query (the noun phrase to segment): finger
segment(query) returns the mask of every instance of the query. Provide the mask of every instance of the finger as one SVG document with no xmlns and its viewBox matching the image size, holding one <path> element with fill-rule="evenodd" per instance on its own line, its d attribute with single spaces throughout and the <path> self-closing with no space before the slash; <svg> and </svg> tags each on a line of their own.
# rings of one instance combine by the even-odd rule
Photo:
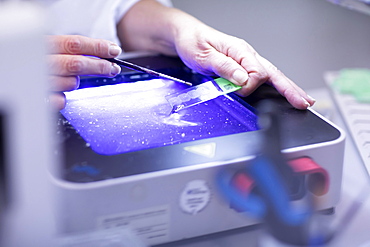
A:
<svg viewBox="0 0 370 247">
<path fill-rule="evenodd" d="M 117 64 L 101 59 L 100 59 L 78 55 L 50 55 L 48 59 L 49 61 L 48 65 L 49 67 L 49 74 L 53 75 L 64 76 L 89 75 L 97 75 L 102 76 L 113 77 L 120 73 L 121 69 Z"/>
<path fill-rule="evenodd" d="M 217 75 L 226 79 L 227 79 L 237 85 L 241 86 L 245 85 L 249 78 L 248 72 L 232 58 L 227 56 L 224 54 L 215 50 L 208 55 L 207 64 L 208 69 Z"/>
<path fill-rule="evenodd" d="M 258 88 L 261 84 L 265 83 L 269 79 L 268 74 L 266 70 L 253 55 L 244 56 L 246 57 L 242 61 L 243 66 L 238 63 L 237 61 L 230 57 L 225 56 L 221 53 L 215 53 L 210 56 L 211 64 L 215 73 L 220 76 L 238 85 L 243 86 L 237 93 L 243 96 L 248 96 Z"/>
<path fill-rule="evenodd" d="M 295 107 L 299 109 L 305 109 L 310 106 L 312 106 L 316 101 L 306 93 L 306 92 L 287 77 L 271 63 L 263 57 L 260 57 L 260 61 L 266 67 L 269 74 L 269 83 L 275 87 L 278 92 L 282 95 Z"/>
<path fill-rule="evenodd" d="M 65 107 L 66 103 L 66 99 L 64 94 L 62 93 L 53 93 L 49 95 L 49 103 L 52 107 L 54 109 L 57 111 L 61 110 Z"/>
<path fill-rule="evenodd" d="M 56 54 L 65 54 L 84 55 L 88 55 L 106 58 L 116 57 L 122 52 L 121 48 L 117 45 L 109 41 L 100 39 L 95 39 L 77 35 L 52 35 L 47 37 L 47 44 L 49 48 L 51 53 Z"/>
<path fill-rule="evenodd" d="M 50 91 L 59 92 L 67 91 L 71 91 L 77 89 L 79 86 L 80 80 L 79 76 L 49 76 L 50 87 Z"/>
<path fill-rule="evenodd" d="M 256 89 L 256 88 L 267 80 L 268 75 L 264 67 L 256 57 L 257 52 L 247 43 L 243 40 L 231 36 L 230 42 L 224 43 L 224 42 L 214 44 L 215 52 L 210 53 L 210 62 L 216 73 L 221 76 L 244 88 L 244 92 L 249 94 Z"/>
<path fill-rule="evenodd" d="M 231 50 L 231 55 L 234 59 L 236 61 L 248 72 L 249 78 L 247 82 L 243 87 L 243 95 L 249 95 L 269 79 L 269 75 L 264 65 L 260 62 L 259 58 L 259 54 L 247 43 L 245 41 L 241 40 L 237 50 Z"/>
</svg>

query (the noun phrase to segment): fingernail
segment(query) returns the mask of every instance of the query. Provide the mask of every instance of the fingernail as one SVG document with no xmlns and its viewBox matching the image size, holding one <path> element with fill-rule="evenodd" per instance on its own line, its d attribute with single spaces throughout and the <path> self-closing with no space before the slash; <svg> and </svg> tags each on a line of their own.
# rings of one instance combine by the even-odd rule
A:
<svg viewBox="0 0 370 247">
<path fill-rule="evenodd" d="M 306 96 L 311 100 L 311 101 L 316 102 L 316 99 L 309 95 Z"/>
<path fill-rule="evenodd" d="M 116 57 L 117 56 L 121 54 L 122 50 L 119 46 L 115 44 L 111 44 L 109 47 L 109 55 L 112 56 Z"/>
<path fill-rule="evenodd" d="M 121 70 L 120 66 L 119 66 L 116 64 L 112 63 L 111 71 L 111 75 L 114 76 L 120 73 Z"/>
<path fill-rule="evenodd" d="M 238 69 L 238 70 L 235 71 L 232 76 L 233 80 L 241 85 L 243 85 L 248 79 L 249 78 L 248 73 Z"/>
<path fill-rule="evenodd" d="M 301 98 L 303 101 L 306 107 L 306 108 L 312 106 L 310 104 L 305 98 L 301 97 Z"/>
</svg>

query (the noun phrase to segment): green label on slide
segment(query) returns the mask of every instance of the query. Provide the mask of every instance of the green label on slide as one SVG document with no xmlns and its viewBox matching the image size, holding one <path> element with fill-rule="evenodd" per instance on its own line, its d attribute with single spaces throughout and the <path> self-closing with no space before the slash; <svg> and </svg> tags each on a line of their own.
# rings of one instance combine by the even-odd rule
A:
<svg viewBox="0 0 370 247">
<path fill-rule="evenodd" d="M 219 79 L 215 79 L 215 81 L 221 89 L 222 90 L 224 94 L 229 94 L 227 93 L 233 92 L 242 88 L 241 86 L 236 85 L 233 83 L 223 78 L 217 78 Z"/>
</svg>

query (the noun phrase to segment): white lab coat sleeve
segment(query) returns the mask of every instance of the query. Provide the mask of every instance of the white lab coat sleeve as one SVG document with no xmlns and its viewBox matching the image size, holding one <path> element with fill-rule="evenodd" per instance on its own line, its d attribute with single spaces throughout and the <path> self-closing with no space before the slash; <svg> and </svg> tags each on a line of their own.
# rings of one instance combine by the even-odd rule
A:
<svg viewBox="0 0 370 247">
<path fill-rule="evenodd" d="M 105 39 L 120 44 L 117 34 L 116 25 L 124 15 L 138 0 L 59 0 L 55 0 L 53 1 L 48 1 L 46 5 L 45 4 L 49 17 L 49 34 L 54 35 L 61 35 L 76 34 L 94 38 Z M 172 6 L 171 0 L 156 0 L 167 6 Z"/>
</svg>

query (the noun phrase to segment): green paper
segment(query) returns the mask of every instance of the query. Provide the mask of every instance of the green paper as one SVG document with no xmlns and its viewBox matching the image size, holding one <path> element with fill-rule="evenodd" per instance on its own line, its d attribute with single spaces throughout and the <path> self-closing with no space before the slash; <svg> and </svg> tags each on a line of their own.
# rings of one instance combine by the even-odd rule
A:
<svg viewBox="0 0 370 247">
<path fill-rule="evenodd" d="M 340 72 L 338 77 L 334 80 L 333 85 L 339 92 L 352 95 L 360 102 L 366 102 L 366 103 L 370 102 L 370 69 L 344 69 L 340 71 Z"/>
</svg>

